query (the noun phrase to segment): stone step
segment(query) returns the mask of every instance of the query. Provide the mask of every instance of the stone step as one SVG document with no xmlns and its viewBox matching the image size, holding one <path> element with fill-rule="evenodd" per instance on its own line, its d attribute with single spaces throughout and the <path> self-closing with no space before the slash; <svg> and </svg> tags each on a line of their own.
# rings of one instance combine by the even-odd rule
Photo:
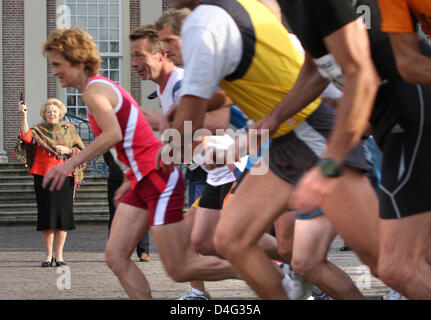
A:
<svg viewBox="0 0 431 320">
<path fill-rule="evenodd" d="M 33 177 L 28 175 L 28 168 L 26 168 L 20 163 L 11 163 L 7 164 L 0 164 L 0 224 L 35 224 L 37 219 L 37 208 L 34 187 Z M 77 222 L 100 222 L 107 223 L 109 219 L 109 211 L 107 195 L 107 177 L 92 174 L 90 169 L 85 172 L 85 183 L 78 189 L 74 203 L 74 217 Z"/>
<path fill-rule="evenodd" d="M 98 213 L 99 211 L 104 212 L 108 212 L 108 204 L 107 201 L 105 206 L 103 202 L 97 202 L 100 204 L 96 205 L 95 203 L 93 207 L 89 207 L 84 203 L 78 204 L 75 202 L 73 206 L 74 212 L 77 213 L 81 213 L 85 212 L 92 213 Z M 31 214 L 35 213 L 36 215 L 37 211 L 36 206 L 24 206 L 23 205 L 22 210 L 16 210 L 12 207 L 4 208 L 0 209 L 0 214 L 10 214 L 16 212 L 18 212 L 24 214 Z M 16 208 L 20 208 L 22 207 L 18 207 Z"/>
<path fill-rule="evenodd" d="M 37 221 L 37 211 L 29 211 L 27 212 L 5 212 L 0 212 L 0 225 L 18 225 L 31 224 L 35 225 Z M 104 223 L 108 224 L 109 220 L 109 210 L 96 210 L 92 211 L 80 212 L 78 210 L 74 210 L 74 218 L 76 222 L 81 223 Z M 184 214 L 188 208 L 184 208 Z"/>
<path fill-rule="evenodd" d="M 32 176 L 24 175 L 5 175 L 1 176 L 0 174 L 0 184 L 7 183 L 12 184 L 12 183 L 20 185 L 22 183 L 32 183 L 34 180 Z"/>
<path fill-rule="evenodd" d="M 0 203 L 0 213 L 3 211 L 11 211 L 9 210 L 24 211 L 30 209 L 36 209 L 37 205 L 35 201 L 31 203 Z M 108 201 L 80 201 L 76 200 L 73 204 L 75 210 L 86 208 L 103 208 L 108 207 Z"/>
<path fill-rule="evenodd" d="M 14 188 L 9 189 L 0 191 L 0 200 L 3 199 L 5 200 L 15 198 L 13 199 L 20 198 L 30 198 L 30 197 L 34 198 L 35 196 L 34 188 L 32 189 L 25 190 Z M 107 186 L 99 186 L 97 187 L 81 187 L 77 190 L 76 197 L 80 196 L 86 198 L 91 197 L 92 192 L 99 197 L 103 194 L 107 194 Z"/>
<path fill-rule="evenodd" d="M 98 216 L 109 215 L 109 211 L 108 206 L 104 207 L 96 208 L 92 208 L 78 207 L 74 206 L 74 214 L 77 215 L 83 214 L 86 215 L 96 215 Z M 14 210 L 0 210 L 0 216 L 6 217 L 7 216 L 11 217 L 14 216 L 22 216 L 20 217 L 27 216 L 37 216 L 37 211 L 36 209 L 26 208 L 28 209 L 18 211 Z"/>
<path fill-rule="evenodd" d="M 27 168 L 20 162 L 20 161 L 18 162 L 9 163 L 3 164 L 5 163 L 0 163 L 0 170 L 18 170 Z M 86 174 L 90 174 L 92 172 L 92 168 L 87 168 L 85 172 Z M 101 162 L 103 162 L 102 160 Z"/>
<path fill-rule="evenodd" d="M 0 204 L 0 225 L 18 224 L 35 224 L 37 221 L 37 208 L 35 198 L 32 203 L 8 203 Z M 109 210 L 107 197 L 105 201 L 94 201 L 94 196 L 92 201 L 88 201 L 76 200 L 74 203 L 74 217 L 76 222 L 102 222 L 107 223 L 109 220 Z M 106 190 L 104 190 L 104 194 L 106 195 Z M 88 193 L 88 195 L 92 195 L 92 193 Z"/>
<path fill-rule="evenodd" d="M 0 193 L 1 193 L 13 190 L 14 192 L 33 191 L 34 193 L 34 183 L 31 181 L 27 181 L 29 182 L 24 182 L 20 184 L 12 183 L 4 183 L 0 184 Z"/>
<path fill-rule="evenodd" d="M 0 169 L 0 177 L 9 176 L 16 176 L 14 175 L 23 176 L 28 176 L 28 170 L 24 168 L 22 169 Z"/>
<path fill-rule="evenodd" d="M 29 224 L 36 225 L 37 221 L 36 215 L 26 216 L 4 216 L 0 215 L 0 225 L 22 225 Z M 75 222 L 80 223 L 104 223 L 108 224 L 109 220 L 109 214 L 101 215 L 84 215 L 86 214 L 78 215 L 75 214 L 74 217 Z"/>
<path fill-rule="evenodd" d="M 20 163 L 9 163 L 5 164 L 0 164 L 0 170 L 8 170 L 23 169 L 24 167 L 24 165 Z"/>
<path fill-rule="evenodd" d="M 36 197 L 34 192 L 28 191 L 29 192 L 13 193 L 8 194 L 0 193 L 0 205 L 3 203 L 23 203 L 34 202 L 36 201 Z M 94 200 L 107 201 L 107 191 L 105 190 L 98 192 L 90 192 L 81 190 L 77 192 L 75 200 L 77 202 L 90 201 Z"/>
<path fill-rule="evenodd" d="M 25 189 L 25 190 L 21 188 L 11 187 L 12 188 L 1 190 L 0 193 L 0 198 L 5 199 L 10 197 L 19 196 L 35 196 L 34 189 L 34 187 Z M 77 195 L 77 199 L 81 194 L 86 196 L 87 197 L 92 193 L 98 194 L 107 193 L 107 186 L 99 186 L 93 187 L 95 186 L 86 187 L 82 186 L 77 190 L 76 197 Z"/>
<path fill-rule="evenodd" d="M 34 182 L 30 180 L 20 183 L 11 183 L 7 182 L 3 183 L 0 183 L 0 192 L 3 192 L 3 190 L 19 190 L 23 191 L 34 190 Z M 105 181 L 87 181 L 79 187 L 80 190 L 84 190 L 86 189 L 90 190 L 104 188 L 105 188 L 106 191 L 107 182 Z"/>
<path fill-rule="evenodd" d="M 1 175 L 1 172 L 0 174 L 0 184 L 5 183 L 13 183 L 20 184 L 26 182 L 33 182 L 34 180 L 32 176 L 24 175 Z M 85 176 L 84 180 L 84 184 L 93 183 L 100 183 L 105 184 L 107 183 L 107 179 L 106 177 L 96 176 Z"/>
</svg>

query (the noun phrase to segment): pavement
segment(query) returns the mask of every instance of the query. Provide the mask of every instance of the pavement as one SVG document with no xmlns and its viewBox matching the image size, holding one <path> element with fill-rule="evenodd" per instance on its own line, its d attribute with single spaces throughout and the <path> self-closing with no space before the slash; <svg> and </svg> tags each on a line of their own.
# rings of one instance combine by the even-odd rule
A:
<svg viewBox="0 0 431 320">
<path fill-rule="evenodd" d="M 41 268 L 40 264 L 44 258 L 44 249 L 41 233 L 36 231 L 36 227 L 27 225 L 19 226 L 0 226 L 0 300 L 127 300 L 128 298 L 114 274 L 109 270 L 104 260 L 104 251 L 107 239 L 107 225 L 103 223 L 91 224 L 77 224 L 77 229 L 69 232 L 64 250 L 64 257 L 68 268 Z M 368 268 L 362 264 L 352 251 L 343 252 L 339 250 L 343 245 L 343 240 L 337 237 L 332 244 L 329 254 L 329 260 L 345 271 L 353 280 L 367 298 L 371 300 L 378 299 L 386 294 L 390 289 L 371 275 Z M 183 295 L 189 288 L 189 283 L 177 283 L 168 277 L 162 265 L 150 233 L 150 262 L 139 262 L 135 253 L 132 258 L 147 277 L 152 291 L 153 298 L 159 300 L 173 300 Z M 205 282 L 206 286 L 215 300 L 259 300 L 255 294 L 243 280 L 226 280 L 215 282 Z"/>
</svg>

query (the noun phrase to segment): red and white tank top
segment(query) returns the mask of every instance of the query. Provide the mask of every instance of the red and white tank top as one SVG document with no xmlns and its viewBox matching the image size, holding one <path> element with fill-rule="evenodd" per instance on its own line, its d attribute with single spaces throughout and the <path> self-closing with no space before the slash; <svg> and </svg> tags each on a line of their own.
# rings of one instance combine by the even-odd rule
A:
<svg viewBox="0 0 431 320">
<path fill-rule="evenodd" d="M 155 161 L 158 151 L 162 144 L 154 134 L 144 115 L 136 102 L 128 92 L 120 86 L 108 78 L 98 75 L 90 78 L 87 83 L 86 88 L 93 83 L 103 83 L 114 89 L 118 97 L 118 103 L 114 110 L 118 121 L 120 125 L 123 137 L 122 141 L 115 145 L 118 159 L 131 169 L 125 174 L 130 181 L 133 189 L 140 180 L 141 180 L 152 171 L 156 169 L 155 165 Z M 87 108 L 88 117 L 91 127 L 96 136 L 100 135 L 101 131 L 90 111 Z"/>
</svg>

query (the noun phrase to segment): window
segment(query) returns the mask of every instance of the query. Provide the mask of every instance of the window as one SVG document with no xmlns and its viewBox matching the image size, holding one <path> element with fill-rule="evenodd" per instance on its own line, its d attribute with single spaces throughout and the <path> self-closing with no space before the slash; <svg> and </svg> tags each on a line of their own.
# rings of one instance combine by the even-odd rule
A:
<svg viewBox="0 0 431 320">
<path fill-rule="evenodd" d="M 98 46 L 100 55 L 103 60 L 101 67 L 101 74 L 120 84 L 122 83 L 122 55 L 121 8 L 120 0 L 66 0 L 65 3 L 70 9 L 70 20 L 72 26 L 76 26 L 85 30 L 91 35 Z M 65 94 L 68 113 L 83 118 L 87 118 L 85 107 L 80 93 L 75 88 L 66 88 Z"/>
</svg>

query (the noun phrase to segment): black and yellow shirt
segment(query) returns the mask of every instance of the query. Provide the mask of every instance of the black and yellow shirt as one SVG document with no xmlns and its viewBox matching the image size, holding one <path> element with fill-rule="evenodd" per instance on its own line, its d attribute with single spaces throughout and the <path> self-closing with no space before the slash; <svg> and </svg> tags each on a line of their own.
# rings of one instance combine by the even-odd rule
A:
<svg viewBox="0 0 431 320">
<path fill-rule="evenodd" d="M 257 121 L 267 116 L 292 88 L 297 78 L 303 63 L 304 59 L 290 39 L 287 30 L 269 9 L 257 0 L 243 0 L 231 1 L 209 0 L 201 4 L 219 6 L 225 10 L 233 19 L 237 25 L 241 34 L 243 51 L 240 63 L 235 71 L 227 76 L 221 81 L 220 86 L 244 112 L 252 121 Z M 273 137 L 285 135 L 295 128 L 304 120 L 317 109 L 320 104 L 320 97 L 283 124 Z"/>
</svg>

